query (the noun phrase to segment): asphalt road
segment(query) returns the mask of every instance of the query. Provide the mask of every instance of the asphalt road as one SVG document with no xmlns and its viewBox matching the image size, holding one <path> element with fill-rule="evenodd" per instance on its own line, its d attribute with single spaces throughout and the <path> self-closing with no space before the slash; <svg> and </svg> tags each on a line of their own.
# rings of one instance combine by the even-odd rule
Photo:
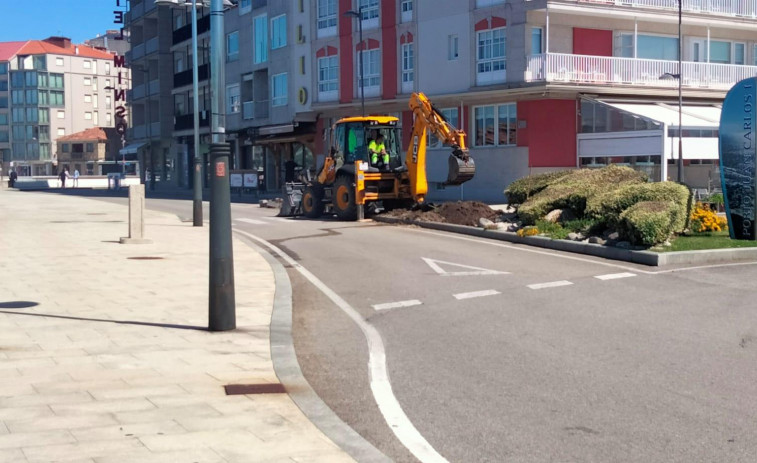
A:
<svg viewBox="0 0 757 463">
<path fill-rule="evenodd" d="M 386 348 L 386 362 L 393 391 L 409 419 L 431 446 L 450 462 L 556 461 L 645 462 L 753 461 L 757 451 L 757 294 L 757 264 L 665 270 L 401 226 L 319 220 L 274 219 L 275 210 L 234 203 L 232 210 L 234 226 L 274 243 L 333 290 L 379 332 Z M 335 304 L 295 271 L 290 271 L 294 292 L 294 341 L 303 372 L 317 393 L 343 420 L 395 461 L 416 461 L 387 425 L 370 390 L 367 344 L 362 332 Z M 148 200 L 148 206 L 190 217 L 190 201 Z M 244 284 L 244 275 L 237 275 L 237 285 Z M 401 301 L 404 307 L 384 308 Z"/>
</svg>

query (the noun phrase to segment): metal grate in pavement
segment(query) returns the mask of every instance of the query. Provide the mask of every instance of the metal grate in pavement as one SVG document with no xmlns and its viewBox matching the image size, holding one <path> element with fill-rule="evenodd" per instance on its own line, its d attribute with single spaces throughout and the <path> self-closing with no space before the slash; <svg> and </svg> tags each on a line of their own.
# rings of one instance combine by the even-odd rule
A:
<svg viewBox="0 0 757 463">
<path fill-rule="evenodd" d="M 233 384 L 224 386 L 226 395 L 236 395 L 259 394 L 274 394 L 287 393 L 285 388 L 282 384 L 276 383 L 271 384 Z"/>
</svg>

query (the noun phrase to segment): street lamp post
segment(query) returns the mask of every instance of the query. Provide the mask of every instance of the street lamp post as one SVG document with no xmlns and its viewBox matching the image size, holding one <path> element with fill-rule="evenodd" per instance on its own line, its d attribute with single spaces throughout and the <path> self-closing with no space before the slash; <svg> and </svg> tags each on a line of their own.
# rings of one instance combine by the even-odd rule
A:
<svg viewBox="0 0 757 463">
<path fill-rule="evenodd" d="M 678 134 L 679 141 L 678 152 L 678 162 L 677 177 L 678 183 L 684 184 L 682 137 L 682 62 L 683 45 L 682 38 L 682 0 L 678 0 L 678 36 L 679 48 L 678 52 L 679 56 L 678 61 L 678 72 L 679 70 L 678 86 L 679 133 Z"/>
<path fill-rule="evenodd" d="M 203 227 L 202 194 L 202 181 L 199 126 L 199 100 L 198 51 L 197 10 L 197 0 L 192 0 L 191 6 L 192 10 L 191 17 L 193 63 L 192 61 L 193 81 L 193 135 L 194 139 L 193 192 L 193 226 L 198 227 Z M 156 0 L 156 5 L 163 5 L 173 7 L 179 6 L 183 7 L 187 4 L 182 5 L 176 0 Z"/>
<path fill-rule="evenodd" d="M 365 116 L 365 101 L 364 88 L 365 84 L 364 80 L 363 61 L 365 49 L 360 51 L 359 60 L 359 77 L 361 93 L 361 105 L 362 115 Z M 358 19 L 359 33 L 359 46 L 363 46 L 362 19 L 362 5 L 358 5 L 358 11 L 351 10 L 344 13 L 345 16 L 349 16 L 354 17 Z"/>
</svg>

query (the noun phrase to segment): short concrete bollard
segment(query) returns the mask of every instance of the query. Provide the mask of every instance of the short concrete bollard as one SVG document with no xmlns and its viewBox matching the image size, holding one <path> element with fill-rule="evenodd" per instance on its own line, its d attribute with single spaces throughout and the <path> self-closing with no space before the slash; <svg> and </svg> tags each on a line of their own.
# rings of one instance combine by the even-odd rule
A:
<svg viewBox="0 0 757 463">
<path fill-rule="evenodd" d="M 129 237 L 124 237 L 120 238 L 120 244 L 149 244 L 153 241 L 144 238 L 144 218 L 145 192 L 145 186 L 142 184 L 129 186 Z"/>
</svg>

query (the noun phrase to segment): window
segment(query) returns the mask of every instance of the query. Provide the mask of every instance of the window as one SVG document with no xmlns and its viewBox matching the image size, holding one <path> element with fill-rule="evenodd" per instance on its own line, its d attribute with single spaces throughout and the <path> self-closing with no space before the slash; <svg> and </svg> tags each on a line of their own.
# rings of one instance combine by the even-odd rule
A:
<svg viewBox="0 0 757 463">
<path fill-rule="evenodd" d="M 83 63 L 83 68 L 86 69 L 91 69 L 92 67 L 92 62 L 88 60 L 84 60 Z"/>
<path fill-rule="evenodd" d="M 107 95 L 106 94 L 105 101 L 106 109 L 111 109 L 112 105 L 112 103 L 111 96 Z"/>
<path fill-rule="evenodd" d="M 283 73 L 272 76 L 272 85 L 273 89 L 272 98 L 272 106 L 284 106 L 288 104 L 287 81 L 287 73 Z"/>
<path fill-rule="evenodd" d="M 98 111 L 94 111 L 93 114 L 93 124 L 96 126 L 100 125 L 99 124 L 99 115 Z"/>
<path fill-rule="evenodd" d="M 240 84 L 234 84 L 226 86 L 226 106 L 227 114 L 239 113 L 241 108 L 240 97 Z"/>
<path fill-rule="evenodd" d="M 714 41 L 714 40 L 710 42 L 710 62 L 714 63 L 727 64 L 731 63 L 731 46 L 730 42 L 720 41 Z"/>
<path fill-rule="evenodd" d="M 44 108 L 40 109 L 39 108 L 38 114 L 39 122 L 43 124 L 48 124 L 49 122 L 49 110 Z"/>
<path fill-rule="evenodd" d="M 87 103 L 91 103 L 92 101 L 92 95 L 88 94 L 85 94 L 84 97 L 84 102 Z"/>
<path fill-rule="evenodd" d="M 277 49 L 286 46 L 287 42 L 287 30 L 286 15 L 281 15 L 271 19 L 271 49 Z"/>
<path fill-rule="evenodd" d="M 1 81 L 0 82 L 0 91 L 7 91 L 8 89 L 8 82 L 7 80 L 3 80 Z"/>
<path fill-rule="evenodd" d="M 50 105 L 53 106 L 63 106 L 64 104 L 64 92 L 58 91 L 51 91 L 50 94 Z"/>
<path fill-rule="evenodd" d="M 12 126 L 12 131 L 14 140 L 19 141 L 26 140 L 26 131 L 23 125 Z"/>
<path fill-rule="evenodd" d="M 70 151 L 70 145 L 67 143 L 63 143 L 62 146 L 62 152 L 67 153 Z"/>
<path fill-rule="evenodd" d="M 481 73 L 499 71 L 505 70 L 505 28 L 499 28 L 486 31 L 482 31 L 477 33 L 478 44 L 477 49 L 477 72 Z"/>
<path fill-rule="evenodd" d="M 86 143 L 86 151 L 92 153 L 90 152 L 94 152 L 94 144 L 92 143 Z"/>
<path fill-rule="evenodd" d="M 448 60 L 456 60 L 458 57 L 458 35 L 448 35 Z"/>
<path fill-rule="evenodd" d="M 413 47 L 413 43 L 402 44 L 402 82 L 413 82 L 414 78 L 414 64 Z"/>
<path fill-rule="evenodd" d="M 25 120 L 25 112 L 23 108 L 12 108 L 12 122 L 16 123 L 17 122 L 24 122 Z"/>
<path fill-rule="evenodd" d="M 38 104 L 41 106 L 45 106 L 49 105 L 49 93 L 46 91 L 39 91 L 38 96 L 39 96 L 39 100 Z"/>
<path fill-rule="evenodd" d="M 37 105 L 38 101 L 38 91 L 36 90 L 26 90 L 26 104 L 35 105 Z"/>
<path fill-rule="evenodd" d="M 677 37 L 673 37 L 639 34 L 638 33 L 636 47 L 637 58 L 648 59 L 669 60 L 673 61 L 678 60 L 678 41 Z M 633 34 L 621 34 L 618 53 L 623 57 L 633 57 Z"/>
<path fill-rule="evenodd" d="M 105 73 L 106 75 L 110 75 L 111 69 L 110 64 L 111 63 L 107 62 L 105 64 Z"/>
<path fill-rule="evenodd" d="M 741 65 L 745 65 L 745 50 L 746 44 L 742 43 L 734 43 L 734 59 L 733 64 Z"/>
<path fill-rule="evenodd" d="M 8 73 L 8 63 L 6 62 L 0 62 L 0 75 L 7 75 Z"/>
<path fill-rule="evenodd" d="M 337 13 L 336 0 L 318 0 L 317 13 L 317 25 L 318 29 L 324 29 L 337 26 L 337 19 L 336 17 Z"/>
<path fill-rule="evenodd" d="M 0 114 L 0 125 L 8 125 L 8 115 L 6 114 Z"/>
<path fill-rule="evenodd" d="M 37 80 L 37 72 L 35 71 L 26 71 L 25 74 L 25 82 L 27 87 L 36 87 L 38 83 Z"/>
<path fill-rule="evenodd" d="M 9 134 L 8 130 L 0 130 L 0 142 L 5 142 L 5 143 L 9 142 Z"/>
<path fill-rule="evenodd" d="M 268 36 L 267 27 L 267 15 L 261 15 L 254 18 L 254 63 L 262 63 L 267 61 Z"/>
<path fill-rule="evenodd" d="M 52 88 L 63 88 L 64 86 L 63 78 L 63 74 L 50 74 L 49 77 L 49 87 Z"/>
<path fill-rule="evenodd" d="M 12 72 L 11 75 L 11 86 L 15 88 L 23 87 L 24 85 L 24 73 L 22 72 Z"/>
<path fill-rule="evenodd" d="M 511 146 L 516 144 L 517 140 L 517 115 L 515 102 L 510 104 L 482 106 L 474 109 L 475 124 L 474 133 L 475 138 L 474 141 L 475 146 L 492 146 L 496 145 L 505 146 Z"/>
<path fill-rule="evenodd" d="M 363 51 L 359 52 L 363 63 L 364 82 L 358 81 L 358 88 L 365 87 L 378 87 L 380 84 L 380 62 L 379 49 Z M 355 74 L 359 76 L 359 71 Z"/>
<path fill-rule="evenodd" d="M 64 64 L 64 59 L 61 57 L 57 57 L 56 60 L 56 66 L 63 66 Z"/>
<path fill-rule="evenodd" d="M 92 99 L 93 107 L 96 108 L 98 107 L 98 95 L 96 94 L 94 94 Z"/>
<path fill-rule="evenodd" d="M 87 120 L 92 120 L 92 112 L 85 112 L 84 115 L 84 119 Z"/>
<path fill-rule="evenodd" d="M 60 119 L 65 119 L 65 111 L 63 110 L 58 110 L 57 113 L 57 118 Z"/>
<path fill-rule="evenodd" d="M 459 108 L 444 108 L 440 110 L 440 112 L 450 125 L 456 128 L 459 128 Z M 442 145 L 441 141 L 430 132 L 427 138 L 428 147 L 432 148 L 440 148 Z"/>
<path fill-rule="evenodd" d="M 12 104 L 17 105 L 23 105 L 25 101 L 24 98 L 24 91 L 22 90 L 13 90 L 11 93 Z"/>
<path fill-rule="evenodd" d="M 538 27 L 533 27 L 531 30 L 531 54 L 541 54 L 543 50 L 542 43 L 543 32 L 542 28 Z"/>
<path fill-rule="evenodd" d="M 505 0 L 476 0 L 476 8 L 491 6 L 493 5 L 505 3 Z"/>
<path fill-rule="evenodd" d="M 0 108 L 8 108 L 8 98 L 4 96 L 0 96 Z"/>
<path fill-rule="evenodd" d="M 331 56 L 318 59 L 318 88 L 319 92 L 334 92 L 338 90 L 338 56 Z"/>
<path fill-rule="evenodd" d="M 404 13 L 408 12 L 412 12 L 413 8 L 413 0 L 402 0 L 401 3 L 401 12 Z"/>
<path fill-rule="evenodd" d="M 252 7 L 251 6 L 251 0 L 240 0 L 239 5 L 239 14 L 242 15 L 250 12 Z"/>
<path fill-rule="evenodd" d="M 57 135 L 60 136 L 64 136 L 65 134 L 65 128 L 58 128 L 57 131 Z"/>
<path fill-rule="evenodd" d="M 109 126 L 111 125 L 112 121 L 112 117 L 111 113 L 106 113 L 106 125 Z"/>
<path fill-rule="evenodd" d="M 38 87 L 43 87 L 45 88 L 49 86 L 48 75 L 45 73 L 39 73 L 38 76 Z"/>
<path fill-rule="evenodd" d="M 234 31 L 226 35 L 226 61 L 229 62 L 238 60 L 239 52 L 238 31 Z"/>
<path fill-rule="evenodd" d="M 378 0 L 359 0 L 359 5 L 362 9 L 362 20 L 368 20 L 378 18 L 379 14 Z"/>
<path fill-rule="evenodd" d="M 83 80 L 83 84 L 86 86 L 91 86 L 92 84 L 92 79 L 89 77 L 85 77 Z"/>
</svg>

